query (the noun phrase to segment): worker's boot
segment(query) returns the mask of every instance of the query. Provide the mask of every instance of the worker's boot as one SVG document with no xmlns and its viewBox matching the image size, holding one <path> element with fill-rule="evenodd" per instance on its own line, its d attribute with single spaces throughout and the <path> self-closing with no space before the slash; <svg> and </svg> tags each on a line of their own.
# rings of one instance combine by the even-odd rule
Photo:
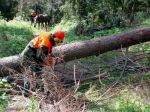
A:
<svg viewBox="0 0 150 112">
<path fill-rule="evenodd" d="M 22 92 L 25 97 L 27 97 L 31 95 L 30 89 L 31 85 L 30 87 L 30 82 L 25 80 L 16 80 L 14 84 L 15 84 L 14 87 L 15 90 L 23 91 Z"/>
<path fill-rule="evenodd" d="M 30 82 L 28 81 L 24 81 L 24 84 L 22 89 L 23 91 L 24 96 L 27 97 L 31 95 L 30 88 Z"/>
<path fill-rule="evenodd" d="M 21 80 L 13 78 L 12 76 L 8 76 L 6 77 L 1 80 L 5 83 L 7 83 L 11 84 L 13 89 L 17 91 L 22 91 L 25 97 L 27 97 L 31 94 L 30 91 L 30 83 L 31 82 L 27 81 L 21 79 Z"/>
</svg>

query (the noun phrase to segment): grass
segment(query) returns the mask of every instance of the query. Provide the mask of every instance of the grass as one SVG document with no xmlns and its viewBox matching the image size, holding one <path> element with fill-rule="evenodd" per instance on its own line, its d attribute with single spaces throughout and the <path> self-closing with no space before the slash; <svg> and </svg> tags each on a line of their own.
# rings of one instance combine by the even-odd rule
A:
<svg viewBox="0 0 150 112">
<path fill-rule="evenodd" d="M 1 40 L 0 45 L 0 57 L 8 56 L 18 54 L 23 50 L 26 45 L 32 37 L 32 28 L 26 23 L 25 22 L 21 23 L 17 21 L 13 21 L 7 22 L 3 20 L 1 20 L 0 23 L 0 42 Z"/>
<path fill-rule="evenodd" d="M 4 93 L 0 93 L 0 112 L 3 112 L 6 105 L 7 105 L 8 101 L 8 96 Z"/>
<path fill-rule="evenodd" d="M 31 99 L 30 97 L 31 103 L 30 108 L 29 106 L 27 110 L 24 111 L 27 112 L 36 112 L 37 110 L 36 111 L 38 104 L 38 103 L 35 97 L 31 97 Z"/>
<path fill-rule="evenodd" d="M 96 88 L 91 91 L 90 90 L 90 89 L 88 86 L 87 90 L 84 90 L 86 97 L 90 101 L 89 104 L 88 112 L 150 112 L 149 94 L 149 90 L 148 89 L 150 88 L 149 83 L 141 83 L 143 80 L 143 82 L 149 80 L 150 75 L 149 71 L 148 73 L 138 74 L 130 74 L 125 77 L 119 81 L 119 84 L 110 90 L 108 91 L 108 87 L 109 89 L 112 82 L 110 82 L 106 84 L 104 81 L 108 79 L 105 79 L 101 81 L 106 85 L 104 86 L 103 87 L 100 83 L 98 84 L 99 81 L 97 81 L 97 83 Z M 113 82 L 114 82 L 118 79 L 116 79 L 114 77 Z M 87 93 L 89 90 L 91 94 L 87 94 Z M 103 95 L 104 96 L 100 98 L 101 95 Z M 113 97 L 108 97 L 111 96 Z M 107 90 L 108 92 L 106 92 Z"/>
</svg>

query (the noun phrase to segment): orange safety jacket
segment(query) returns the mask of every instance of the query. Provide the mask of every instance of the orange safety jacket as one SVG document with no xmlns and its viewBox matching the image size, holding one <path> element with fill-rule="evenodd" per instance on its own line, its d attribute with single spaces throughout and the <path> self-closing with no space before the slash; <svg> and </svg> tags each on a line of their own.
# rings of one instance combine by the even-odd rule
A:
<svg viewBox="0 0 150 112">
<path fill-rule="evenodd" d="M 48 53 L 50 53 L 52 49 L 52 43 L 50 42 L 51 34 L 48 32 L 44 32 L 40 34 L 35 38 L 31 40 L 33 41 L 31 41 L 33 45 L 33 47 L 37 49 L 41 47 L 39 46 L 46 46 L 48 49 Z"/>
</svg>

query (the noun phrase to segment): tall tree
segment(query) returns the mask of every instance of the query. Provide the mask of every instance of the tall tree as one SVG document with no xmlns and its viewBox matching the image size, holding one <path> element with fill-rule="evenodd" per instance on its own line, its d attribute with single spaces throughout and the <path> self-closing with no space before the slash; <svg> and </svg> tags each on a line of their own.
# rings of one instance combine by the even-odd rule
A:
<svg viewBox="0 0 150 112">
<path fill-rule="evenodd" d="M 18 11 L 18 1 L 16 0 L 0 0 L 0 7 L 1 17 L 2 15 L 5 19 L 6 17 L 6 20 L 12 20 L 15 16 Z"/>
</svg>

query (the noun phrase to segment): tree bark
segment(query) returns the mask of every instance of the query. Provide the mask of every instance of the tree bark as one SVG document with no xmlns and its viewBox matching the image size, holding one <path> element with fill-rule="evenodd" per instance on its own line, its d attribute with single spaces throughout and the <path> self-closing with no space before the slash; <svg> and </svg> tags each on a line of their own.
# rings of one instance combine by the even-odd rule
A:
<svg viewBox="0 0 150 112">
<path fill-rule="evenodd" d="M 6 57 L 0 59 L 0 77 L 4 76 L 18 72 L 21 72 L 20 63 L 20 58 L 17 54 L 16 56 L 12 56 Z"/>
<path fill-rule="evenodd" d="M 73 43 L 60 46 L 56 47 L 53 52 L 54 52 L 55 55 L 59 55 L 60 54 L 64 55 L 64 61 L 70 61 L 75 59 L 79 59 L 80 58 L 94 55 L 98 55 L 104 53 L 108 51 L 110 51 L 122 48 L 132 46 L 130 45 L 141 44 L 139 43 L 150 41 L 150 28 L 144 28 L 142 29 L 134 30 L 126 33 L 122 33 L 112 36 L 105 36 L 107 37 L 93 39 L 80 42 Z"/>
<path fill-rule="evenodd" d="M 68 44 L 56 47 L 53 50 L 54 55 L 64 55 L 64 60 L 65 62 L 77 59 L 84 57 L 95 55 L 97 55 L 110 51 L 126 47 L 144 42 L 150 41 L 150 28 L 142 28 L 144 29 L 139 29 L 131 31 L 126 33 L 122 33 L 112 36 L 107 36 L 102 38 L 98 38 L 89 40 L 85 40 L 85 41 Z M 17 71 L 20 70 L 19 66 L 19 62 L 21 57 L 17 56 L 11 56 L 9 57 L 1 58 L 0 61 L 0 76 L 4 76 L 5 73 L 10 73 L 6 67 L 17 70 Z M 12 70 L 11 73 L 14 72 Z"/>
</svg>

